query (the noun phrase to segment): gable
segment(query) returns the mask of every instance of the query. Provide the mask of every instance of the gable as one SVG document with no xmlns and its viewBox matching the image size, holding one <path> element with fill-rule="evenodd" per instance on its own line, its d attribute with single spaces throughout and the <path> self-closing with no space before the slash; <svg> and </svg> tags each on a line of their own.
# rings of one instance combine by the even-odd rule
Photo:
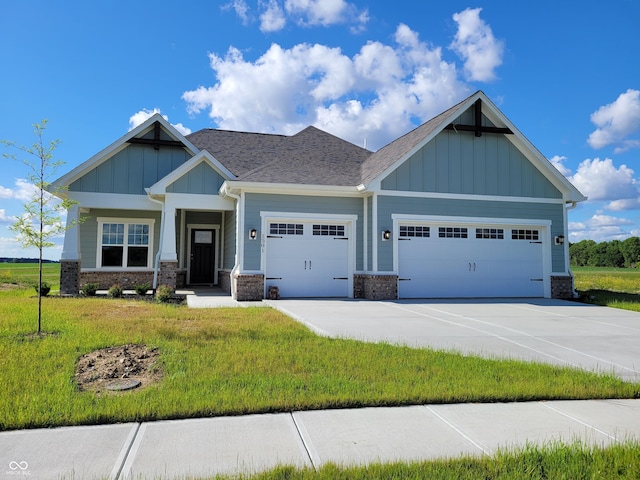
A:
<svg viewBox="0 0 640 480">
<path fill-rule="evenodd" d="M 92 168 L 88 169 L 85 173 L 69 185 L 69 191 L 145 195 L 145 188 L 149 187 L 187 161 L 191 156 L 184 148 L 168 146 L 161 146 L 158 150 L 152 145 L 134 143 L 126 146 Z"/>
<path fill-rule="evenodd" d="M 466 99 L 375 152 L 363 163 L 362 180 L 358 190 L 393 190 L 418 191 L 457 194 L 493 195 L 561 199 L 567 202 L 580 202 L 586 199 L 522 134 L 486 96 L 481 90 Z"/>
<path fill-rule="evenodd" d="M 171 193 L 204 194 L 216 195 L 226 179 L 206 162 L 201 162 L 188 171 L 179 178 L 166 187 L 166 192 Z"/>
<path fill-rule="evenodd" d="M 381 190 L 388 190 L 441 193 L 546 198 L 562 198 L 562 194 L 504 134 L 487 134 L 477 137 L 472 133 L 443 130 L 430 141 L 419 149 L 381 181 Z M 491 122 L 483 116 L 483 125 L 494 126 Z M 468 123 L 465 118 L 458 118 L 454 123 Z M 461 117 L 468 116 L 466 111 Z"/>
</svg>

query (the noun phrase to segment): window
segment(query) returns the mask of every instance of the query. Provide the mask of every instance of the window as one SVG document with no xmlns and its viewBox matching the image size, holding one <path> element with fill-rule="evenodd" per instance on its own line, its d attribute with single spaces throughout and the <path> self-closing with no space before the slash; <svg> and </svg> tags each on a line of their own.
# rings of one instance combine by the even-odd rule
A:
<svg viewBox="0 0 640 480">
<path fill-rule="evenodd" d="M 97 261 L 97 267 L 126 268 L 136 267 L 141 268 L 151 268 L 151 260 L 152 230 L 153 220 L 131 220 L 99 219 L 99 231 L 101 235 L 99 242 L 99 249 Z"/>
<path fill-rule="evenodd" d="M 476 228 L 476 239 L 504 239 L 504 229 L 486 228 Z"/>
<path fill-rule="evenodd" d="M 459 227 L 439 227 L 439 238 L 468 238 L 468 233 L 467 228 Z"/>
<path fill-rule="evenodd" d="M 321 225 L 313 224 L 313 236 L 324 236 L 345 237 L 345 225 Z"/>
<path fill-rule="evenodd" d="M 512 229 L 512 240 L 530 240 L 539 241 L 539 230 L 517 229 Z"/>
<path fill-rule="evenodd" d="M 430 237 L 430 227 L 424 226 L 414 226 L 400 225 L 399 230 L 399 237 L 421 237 L 425 238 Z"/>
<path fill-rule="evenodd" d="M 275 235 L 303 235 L 303 224 L 283 223 L 270 223 L 270 234 Z"/>
</svg>

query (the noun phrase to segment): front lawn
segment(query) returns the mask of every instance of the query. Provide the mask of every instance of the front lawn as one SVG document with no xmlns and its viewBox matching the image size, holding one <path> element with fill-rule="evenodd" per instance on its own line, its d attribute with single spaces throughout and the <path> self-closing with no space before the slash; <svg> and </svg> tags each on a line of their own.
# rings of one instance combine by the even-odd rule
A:
<svg viewBox="0 0 640 480">
<path fill-rule="evenodd" d="M 624 382 L 612 376 L 594 374 L 566 368 L 512 361 L 483 359 L 429 350 L 318 337 L 303 326 L 274 310 L 266 308 L 234 309 L 192 309 L 131 300 L 96 298 L 45 298 L 43 305 L 43 329 L 50 334 L 34 338 L 36 303 L 32 290 L 0 290 L 0 430 L 65 425 L 90 424 L 328 408 L 434 403 L 521 401 L 544 399 L 631 398 L 638 396 L 640 386 Z M 163 378 L 160 383 L 145 388 L 117 394 L 80 391 L 74 381 L 75 363 L 81 355 L 105 347 L 136 343 L 159 348 Z"/>
</svg>

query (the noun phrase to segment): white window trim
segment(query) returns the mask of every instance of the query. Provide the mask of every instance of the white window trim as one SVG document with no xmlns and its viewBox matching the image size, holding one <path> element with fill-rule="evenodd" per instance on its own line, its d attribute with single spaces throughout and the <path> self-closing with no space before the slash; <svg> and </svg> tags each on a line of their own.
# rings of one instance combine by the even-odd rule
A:
<svg viewBox="0 0 640 480">
<path fill-rule="evenodd" d="M 130 218 L 108 217 L 97 217 L 98 228 L 97 233 L 96 264 L 96 269 L 104 271 L 145 271 L 153 269 L 153 258 L 154 230 L 155 220 L 147 218 Z M 125 224 L 125 240 L 123 256 L 123 263 L 127 257 L 126 250 L 128 243 L 127 233 L 129 224 L 145 224 L 149 225 L 149 239 L 147 259 L 147 267 L 129 267 L 125 266 L 115 267 L 102 267 L 102 232 L 104 224 Z"/>
</svg>

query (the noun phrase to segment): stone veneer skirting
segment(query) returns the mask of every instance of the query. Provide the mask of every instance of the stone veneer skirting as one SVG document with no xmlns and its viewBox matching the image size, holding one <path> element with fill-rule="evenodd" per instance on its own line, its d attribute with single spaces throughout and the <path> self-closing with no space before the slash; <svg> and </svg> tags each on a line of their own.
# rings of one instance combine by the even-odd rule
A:
<svg viewBox="0 0 640 480">
<path fill-rule="evenodd" d="M 108 289 L 114 285 L 119 285 L 124 289 L 133 289 L 135 285 L 142 285 L 146 283 L 152 286 L 154 273 L 152 271 L 139 272 L 111 271 L 94 271 L 86 272 L 80 272 L 80 289 L 88 283 L 93 283 L 98 284 L 98 289 L 104 290 Z"/>
<path fill-rule="evenodd" d="M 80 290 L 80 274 L 81 262 L 76 260 L 71 261 L 67 260 L 61 260 L 60 265 L 60 295 L 77 295 Z"/>
<path fill-rule="evenodd" d="M 559 299 L 573 299 L 573 277 L 569 276 L 551 276 L 551 297 Z"/>
<path fill-rule="evenodd" d="M 261 301 L 264 297 L 264 274 L 237 274 L 234 278 L 236 297 L 236 301 Z"/>
<path fill-rule="evenodd" d="M 397 275 L 391 275 L 385 274 L 381 275 L 371 274 L 355 274 L 353 283 L 354 285 L 354 298 L 359 298 L 371 300 L 390 300 L 398 298 L 398 289 L 397 285 L 398 279 Z"/>
<path fill-rule="evenodd" d="M 231 270 L 218 270 L 218 286 L 225 292 L 231 295 Z"/>
</svg>

